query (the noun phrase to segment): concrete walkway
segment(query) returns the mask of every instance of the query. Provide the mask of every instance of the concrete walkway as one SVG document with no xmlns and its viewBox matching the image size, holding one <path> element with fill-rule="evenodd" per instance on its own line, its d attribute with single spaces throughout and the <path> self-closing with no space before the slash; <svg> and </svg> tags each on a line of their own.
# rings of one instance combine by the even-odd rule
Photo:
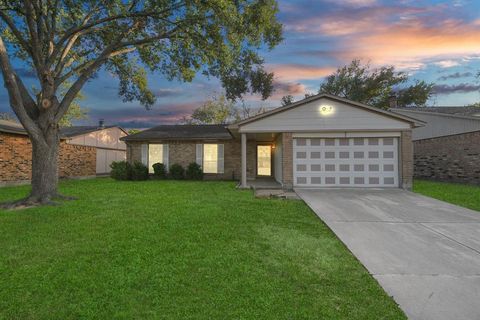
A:
<svg viewBox="0 0 480 320">
<path fill-rule="evenodd" d="M 316 190 L 296 190 L 298 194 L 335 233 L 378 281 L 388 294 L 393 297 L 410 319 L 453 319 L 458 320 L 469 319 L 480 319 L 480 213 L 399 189 L 383 190 L 328 189 Z"/>
</svg>

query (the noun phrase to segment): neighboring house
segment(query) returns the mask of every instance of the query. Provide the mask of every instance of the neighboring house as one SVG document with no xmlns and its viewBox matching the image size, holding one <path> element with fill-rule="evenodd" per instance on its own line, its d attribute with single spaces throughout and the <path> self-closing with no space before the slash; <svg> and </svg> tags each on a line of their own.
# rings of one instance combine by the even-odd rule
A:
<svg viewBox="0 0 480 320">
<path fill-rule="evenodd" d="M 96 148 L 96 174 L 99 175 L 110 173 L 110 164 L 114 161 L 122 161 L 126 160 L 126 144 L 119 139 L 128 135 L 128 134 L 125 130 L 117 126 L 104 126 L 102 119 L 97 126 L 75 126 L 62 128 L 61 131 L 62 136 L 66 138 L 68 144 L 76 145 L 91 146 Z"/>
<path fill-rule="evenodd" d="M 149 167 L 158 162 L 168 165 L 178 163 L 185 167 L 191 162 L 195 162 L 202 166 L 206 179 L 240 179 L 242 187 L 248 187 L 253 180 L 268 178 L 274 179 L 287 189 L 294 187 L 400 187 L 408 189 L 412 187 L 413 165 L 413 152 L 411 136 L 412 129 L 422 124 L 411 118 L 326 94 L 320 94 L 300 101 L 227 126 L 221 125 L 161 125 L 121 139 L 127 143 L 127 158 L 129 162 L 140 161 Z"/>
<path fill-rule="evenodd" d="M 88 126 L 62 128 L 59 152 L 59 178 L 96 176 L 98 174 L 105 174 L 109 172 L 109 165 L 111 161 L 126 160 L 126 145 L 118 139 L 128 134 L 124 130 L 115 126 L 105 127 L 101 126 Z M 30 140 L 26 132 L 20 124 L 10 121 L 0 120 L 0 185 L 7 185 L 28 182 L 31 178 L 32 153 Z"/>
<path fill-rule="evenodd" d="M 414 153 L 414 171 L 415 177 L 440 181 L 465 183 L 480 184 L 480 107 L 425 107 L 423 108 L 395 108 L 390 110 L 399 114 L 416 118 L 425 122 L 425 126 L 413 129 Z"/>
</svg>

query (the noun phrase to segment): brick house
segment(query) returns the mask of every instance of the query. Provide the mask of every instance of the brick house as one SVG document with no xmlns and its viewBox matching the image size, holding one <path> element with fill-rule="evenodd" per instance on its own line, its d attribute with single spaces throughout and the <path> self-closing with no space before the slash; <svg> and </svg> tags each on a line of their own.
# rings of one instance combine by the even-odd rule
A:
<svg viewBox="0 0 480 320">
<path fill-rule="evenodd" d="M 128 134 L 122 129 L 115 126 L 110 127 L 96 126 L 78 126 L 61 129 L 61 138 L 59 150 L 59 178 L 88 177 L 108 173 L 108 161 L 124 160 L 126 156 L 126 146 L 118 139 Z M 27 133 L 20 124 L 10 121 L 0 120 L 0 185 L 8 185 L 26 183 L 30 182 L 32 160 L 31 143 Z"/>
<path fill-rule="evenodd" d="M 424 121 L 425 126 L 413 129 L 414 157 L 414 176 L 419 178 L 439 181 L 463 183 L 480 185 L 480 107 L 426 107 L 422 108 L 397 108 L 390 111 L 415 118 Z"/>
<path fill-rule="evenodd" d="M 185 167 L 192 162 L 198 163 L 203 169 L 206 179 L 217 179 L 240 180 L 241 187 L 247 187 L 259 180 L 271 179 L 286 189 L 304 187 L 400 187 L 408 189 L 412 186 L 413 168 L 413 154 L 411 131 L 421 123 L 409 117 L 382 110 L 330 95 L 320 94 L 244 120 L 232 125 L 161 125 L 121 139 L 127 143 L 127 158 L 129 162 L 139 161 L 149 167 L 151 173 L 153 163 L 163 163 L 168 167 L 174 163 L 178 163 Z"/>
</svg>

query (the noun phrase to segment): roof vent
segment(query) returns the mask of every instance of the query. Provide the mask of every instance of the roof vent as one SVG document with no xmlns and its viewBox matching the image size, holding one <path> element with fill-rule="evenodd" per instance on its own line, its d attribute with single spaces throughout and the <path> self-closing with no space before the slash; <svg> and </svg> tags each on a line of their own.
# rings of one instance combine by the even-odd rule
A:
<svg viewBox="0 0 480 320">
<path fill-rule="evenodd" d="M 104 123 L 104 119 L 99 119 L 99 122 L 98 127 L 100 128 L 104 128 L 105 127 Z"/>
</svg>

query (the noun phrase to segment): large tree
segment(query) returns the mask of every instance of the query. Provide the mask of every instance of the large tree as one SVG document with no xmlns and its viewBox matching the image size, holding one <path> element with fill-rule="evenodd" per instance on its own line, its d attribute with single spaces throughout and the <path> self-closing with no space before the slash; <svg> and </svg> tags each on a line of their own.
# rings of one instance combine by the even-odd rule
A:
<svg viewBox="0 0 480 320">
<path fill-rule="evenodd" d="M 260 93 L 264 99 L 271 95 L 273 75 L 265 71 L 259 49 L 271 49 L 281 41 L 281 26 L 276 19 L 277 5 L 275 0 L 85 0 L 0 0 L 0 26 L 3 31 L 0 37 L 0 65 L 12 109 L 30 136 L 33 154 L 31 195 L 22 203 L 32 204 L 46 203 L 57 196 L 57 161 L 59 138 L 59 122 L 70 107 L 72 102 L 84 85 L 103 69 L 116 76 L 119 81 L 119 93 L 125 101 L 137 100 L 148 108 L 156 101 L 154 95 L 148 88 L 146 72 L 162 73 L 167 79 L 191 81 L 197 73 L 219 78 L 229 99 L 235 99 L 246 93 Z M 29 91 L 12 66 L 13 59 L 16 66 L 19 60 L 33 71 L 38 81 L 39 91 L 36 95 Z M 66 82 L 71 82 L 71 86 L 61 95 L 59 88 Z"/>
<path fill-rule="evenodd" d="M 327 77 L 320 87 L 319 93 L 327 93 L 345 98 L 383 109 L 389 108 L 393 98 L 398 106 L 406 106 L 411 105 L 424 106 L 432 92 L 433 85 L 422 81 L 415 80 L 413 84 L 409 84 L 409 77 L 407 73 L 403 72 L 396 72 L 394 66 L 386 66 L 378 68 L 372 68 L 368 63 L 364 64 L 359 60 L 354 60 L 348 65 L 339 68 L 332 74 Z"/>
</svg>

